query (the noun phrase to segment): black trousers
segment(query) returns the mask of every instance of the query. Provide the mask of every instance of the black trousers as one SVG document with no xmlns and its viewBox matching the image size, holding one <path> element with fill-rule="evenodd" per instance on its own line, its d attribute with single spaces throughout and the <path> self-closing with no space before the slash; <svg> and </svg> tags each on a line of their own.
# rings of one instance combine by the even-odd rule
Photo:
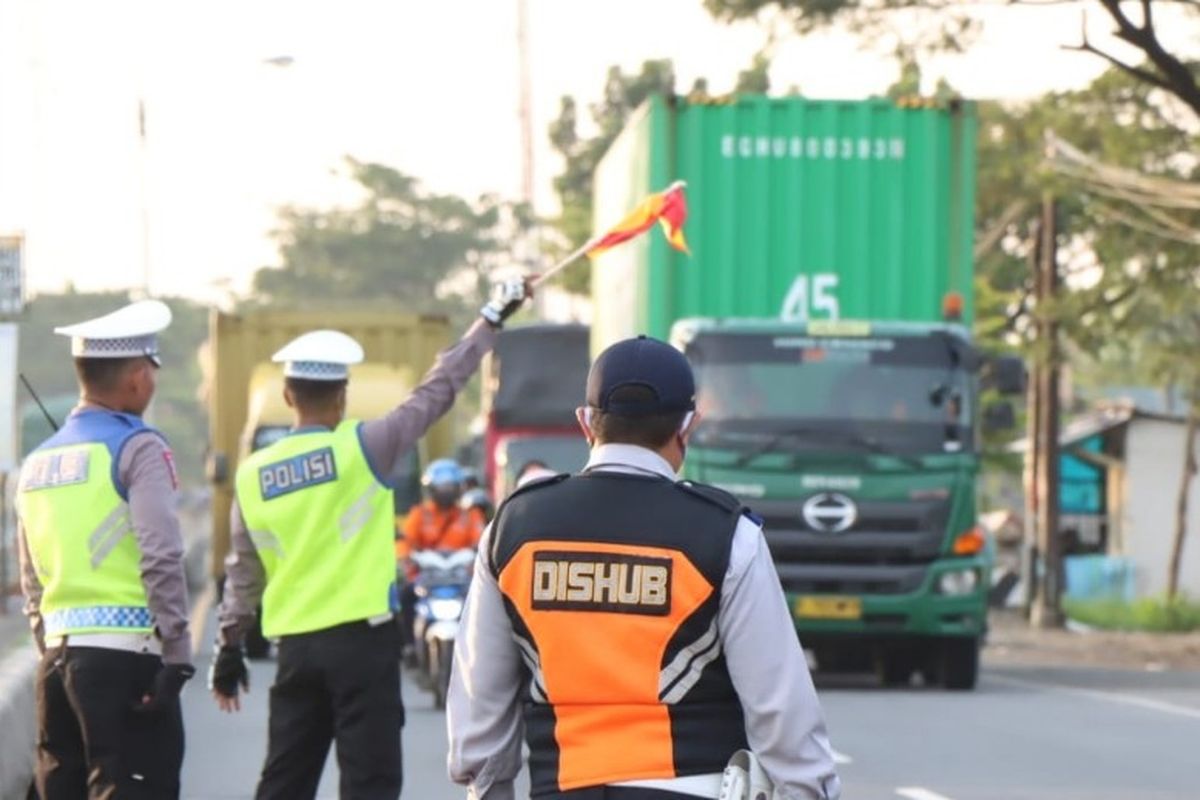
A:
<svg viewBox="0 0 1200 800">
<path fill-rule="evenodd" d="M 36 786 L 42 800 L 169 800 L 180 796 L 180 771 L 184 752 L 184 732 L 179 701 L 160 712 L 140 712 L 133 709 L 150 687 L 162 661 L 158 656 L 98 648 L 68 647 L 51 649 L 43 657 L 36 677 L 37 733 Z"/>
<path fill-rule="evenodd" d="M 336 741 L 340 778 L 339 797 L 343 800 L 396 800 L 402 787 L 401 732 L 404 716 L 400 690 L 400 639 L 398 627 L 394 622 L 372 627 L 361 621 L 307 634 L 284 637 L 279 644 L 277 677 L 271 690 L 268 752 L 256 795 L 257 800 L 302 800 L 315 797 L 331 741 Z"/>
</svg>

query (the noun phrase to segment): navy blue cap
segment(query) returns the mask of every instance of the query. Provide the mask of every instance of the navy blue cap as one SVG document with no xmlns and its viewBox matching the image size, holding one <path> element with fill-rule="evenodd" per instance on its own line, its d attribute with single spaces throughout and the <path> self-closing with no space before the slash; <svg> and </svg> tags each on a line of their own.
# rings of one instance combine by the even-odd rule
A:
<svg viewBox="0 0 1200 800">
<path fill-rule="evenodd" d="M 588 376 L 586 401 L 589 406 L 614 415 L 633 417 L 695 410 L 695 383 L 691 367 L 682 353 L 665 342 L 643 336 L 615 343 L 600 354 L 593 363 Z M 655 399 L 636 403 L 611 402 L 611 396 L 615 390 L 629 386 L 642 386 L 654 393 Z"/>
</svg>

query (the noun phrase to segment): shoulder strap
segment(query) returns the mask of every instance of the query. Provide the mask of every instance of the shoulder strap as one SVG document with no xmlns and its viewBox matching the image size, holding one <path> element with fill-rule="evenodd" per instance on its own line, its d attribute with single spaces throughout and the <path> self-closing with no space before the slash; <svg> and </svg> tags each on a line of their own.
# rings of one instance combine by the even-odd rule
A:
<svg viewBox="0 0 1200 800">
<path fill-rule="evenodd" d="M 696 483 L 691 481 L 683 480 L 674 485 L 694 496 L 719 507 L 728 512 L 740 512 L 744 507 L 740 500 L 729 492 L 707 484 Z"/>
<path fill-rule="evenodd" d="M 535 491 L 559 484 L 573 476 L 565 473 L 533 481 L 514 490 L 498 507 L 491 523 L 492 533 L 488 548 L 488 566 L 494 575 L 498 574 L 496 567 L 496 558 L 502 525 L 502 521 L 505 510 L 514 499 L 527 495 Z"/>
</svg>

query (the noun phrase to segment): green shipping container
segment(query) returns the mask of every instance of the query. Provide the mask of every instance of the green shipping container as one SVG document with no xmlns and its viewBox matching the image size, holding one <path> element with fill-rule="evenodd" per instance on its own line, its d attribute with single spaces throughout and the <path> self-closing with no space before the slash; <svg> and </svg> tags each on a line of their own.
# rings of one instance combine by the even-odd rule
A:
<svg viewBox="0 0 1200 800">
<path fill-rule="evenodd" d="M 597 231 L 615 224 L 644 196 L 678 179 L 686 181 L 690 214 L 685 229 L 692 255 L 673 252 L 658 231 L 601 255 L 593 266 L 593 349 L 641 332 L 665 339 L 674 320 L 691 316 L 781 318 L 799 321 L 829 319 L 941 321 L 945 295 L 955 291 L 963 297 L 963 321 L 972 320 L 972 260 L 976 119 L 973 105 L 903 107 L 883 98 L 856 102 L 742 96 L 721 105 L 655 98 L 639 109 L 599 165 L 595 178 L 595 219 Z"/>
</svg>

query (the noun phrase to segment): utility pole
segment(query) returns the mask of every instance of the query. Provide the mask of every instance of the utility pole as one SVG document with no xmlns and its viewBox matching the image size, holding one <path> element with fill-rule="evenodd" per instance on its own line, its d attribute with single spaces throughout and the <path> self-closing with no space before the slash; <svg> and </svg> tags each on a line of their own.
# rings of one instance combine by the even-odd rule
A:
<svg viewBox="0 0 1200 800">
<path fill-rule="evenodd" d="M 1031 618 L 1038 587 L 1038 570 L 1041 559 L 1039 543 L 1039 509 L 1041 437 L 1041 381 L 1040 362 L 1035 361 L 1032 378 L 1027 385 L 1027 436 L 1028 446 L 1023 477 L 1025 496 L 1024 538 L 1021 565 L 1021 573 L 1023 589 L 1022 608 L 1026 619 Z M 1035 246 L 1029 260 L 1030 273 L 1034 276 L 1035 296 L 1040 268 L 1040 246 Z"/>
<path fill-rule="evenodd" d="M 521 198 L 532 210 L 534 203 L 534 144 L 532 98 L 531 71 L 529 49 L 529 33 L 528 0 L 517 0 L 517 26 L 519 73 L 519 106 L 518 111 L 521 128 L 521 144 L 522 152 L 521 169 Z"/>
<path fill-rule="evenodd" d="M 141 210 L 142 285 L 141 292 L 143 297 L 152 297 L 152 281 L 150 242 L 150 222 L 148 176 L 148 154 L 146 112 L 146 103 L 142 96 L 138 98 L 139 175 Z"/>
<path fill-rule="evenodd" d="M 1043 198 L 1038 267 L 1035 281 L 1038 355 L 1036 374 L 1037 387 L 1036 458 L 1035 489 L 1036 493 L 1038 550 L 1041 556 L 1041 573 L 1037 578 L 1031 616 L 1032 625 L 1042 628 L 1059 628 L 1064 622 L 1061 604 L 1063 577 L 1061 543 L 1059 533 L 1060 451 L 1059 447 L 1060 371 L 1059 325 L 1053 317 L 1059 282 L 1057 259 L 1057 208 L 1053 195 L 1046 193 Z"/>
</svg>

